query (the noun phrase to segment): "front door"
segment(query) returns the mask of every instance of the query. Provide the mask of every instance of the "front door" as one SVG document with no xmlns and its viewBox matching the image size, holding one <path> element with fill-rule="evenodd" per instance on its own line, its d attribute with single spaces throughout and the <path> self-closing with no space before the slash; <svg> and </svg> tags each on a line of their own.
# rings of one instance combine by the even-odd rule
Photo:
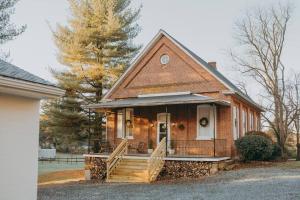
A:
<svg viewBox="0 0 300 200">
<path fill-rule="evenodd" d="M 170 141 L 170 113 L 159 113 L 157 116 L 157 144 L 165 137 L 167 137 L 168 141 Z M 168 133 L 168 138 L 167 136 Z"/>
</svg>

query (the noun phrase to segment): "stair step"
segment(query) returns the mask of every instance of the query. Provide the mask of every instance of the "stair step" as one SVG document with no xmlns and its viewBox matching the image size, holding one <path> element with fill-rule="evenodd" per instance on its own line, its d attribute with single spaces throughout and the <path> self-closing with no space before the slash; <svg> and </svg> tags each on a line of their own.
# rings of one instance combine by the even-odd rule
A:
<svg viewBox="0 0 300 200">
<path fill-rule="evenodd" d="M 134 173 L 144 173 L 148 171 L 149 170 L 143 169 L 137 169 L 125 168 L 127 167 L 121 168 L 119 167 L 115 169 L 114 172 L 119 172 Z"/>
<path fill-rule="evenodd" d="M 148 165 L 148 162 L 132 161 L 130 161 L 122 160 L 121 163 L 131 164 L 135 164 Z"/>
<path fill-rule="evenodd" d="M 143 177 L 147 175 L 149 173 L 145 172 L 134 172 L 118 171 L 114 171 L 111 175 L 123 176 L 123 175 L 127 176 L 140 177 L 140 176 Z"/>
<path fill-rule="evenodd" d="M 147 180 L 138 180 L 124 179 L 120 179 L 117 178 L 113 179 L 108 179 L 107 182 L 116 183 L 149 183 L 149 181 Z"/>
<path fill-rule="evenodd" d="M 143 170 L 147 170 L 147 167 L 145 166 L 129 165 L 119 165 L 118 164 L 117 169 L 130 169 Z"/>
<path fill-rule="evenodd" d="M 126 182 L 137 181 L 144 182 L 148 182 L 148 178 L 147 176 L 141 177 L 132 176 L 120 175 L 111 175 L 109 179 L 108 180 L 109 182 L 113 181 L 117 182 L 115 181 Z"/>
</svg>

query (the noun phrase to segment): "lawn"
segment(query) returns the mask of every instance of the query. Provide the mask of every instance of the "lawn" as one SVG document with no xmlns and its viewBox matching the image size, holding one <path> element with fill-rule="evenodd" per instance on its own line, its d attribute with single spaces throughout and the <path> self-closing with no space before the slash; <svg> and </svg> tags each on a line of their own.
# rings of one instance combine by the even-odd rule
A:
<svg viewBox="0 0 300 200">
<path fill-rule="evenodd" d="M 48 173 L 60 171 L 69 170 L 75 170 L 84 169 L 84 163 L 82 162 L 66 162 L 48 161 L 39 161 L 38 169 L 38 173 L 39 175 L 43 175 Z M 80 158 L 84 157 L 82 155 L 66 154 L 58 153 L 57 156 L 59 158 L 65 158 L 67 157 L 72 158 L 76 157 Z"/>
<path fill-rule="evenodd" d="M 38 182 L 39 184 L 52 183 L 61 183 L 69 181 L 74 181 L 83 180 L 84 178 L 84 170 L 80 169 L 82 170 L 68 170 L 52 172 L 46 173 L 38 176 Z"/>
<path fill-rule="evenodd" d="M 288 169 L 300 169 L 300 161 L 288 161 L 286 162 L 282 162 L 274 164 L 279 168 Z"/>
<path fill-rule="evenodd" d="M 39 184 L 52 183 L 62 183 L 65 181 L 72 180 L 76 181 L 77 180 L 83 180 L 84 176 L 84 162 L 73 162 L 43 161 L 39 161 L 38 170 L 38 182 Z M 56 157 L 59 158 L 83 158 L 83 156 L 81 155 L 67 154 L 58 153 Z"/>
</svg>

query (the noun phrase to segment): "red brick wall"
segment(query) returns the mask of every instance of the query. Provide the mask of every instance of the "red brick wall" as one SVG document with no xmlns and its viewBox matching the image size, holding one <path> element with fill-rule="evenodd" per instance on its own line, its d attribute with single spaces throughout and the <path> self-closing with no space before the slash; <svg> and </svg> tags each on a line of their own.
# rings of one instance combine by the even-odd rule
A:
<svg viewBox="0 0 300 200">
<path fill-rule="evenodd" d="M 168 106 L 168 112 L 171 113 L 171 121 L 170 125 L 171 133 L 171 140 L 189 140 L 191 145 L 199 145 L 204 148 L 189 148 L 186 152 L 195 154 L 199 153 L 204 154 L 213 155 L 213 140 L 209 141 L 204 141 L 196 140 L 197 134 L 197 105 L 178 105 L 174 106 Z M 128 141 L 134 143 L 143 142 L 148 143 L 148 138 L 152 140 L 154 144 L 154 148 L 156 147 L 157 139 L 157 114 L 165 112 L 165 107 L 161 106 L 153 107 L 135 108 L 134 111 L 135 118 L 134 119 L 134 124 L 133 139 Z M 231 124 L 230 117 L 231 110 L 229 106 L 217 106 L 217 128 L 216 139 L 226 139 L 226 149 L 222 149 L 223 153 L 222 156 L 231 156 L 232 136 L 229 125 Z M 108 118 L 107 124 L 108 128 L 107 127 L 108 140 L 112 145 L 117 138 L 116 123 L 116 114 L 110 114 Z M 185 128 L 181 131 L 178 127 L 178 124 L 183 124 Z M 149 126 L 152 122 L 153 127 Z M 179 149 L 178 151 L 183 151 L 183 149 Z M 145 152 L 147 148 L 147 144 L 145 150 Z"/>
<path fill-rule="evenodd" d="M 209 92 L 214 92 L 228 89 L 212 75 L 173 43 L 165 37 L 162 37 L 139 62 L 135 66 L 125 79 L 124 79 L 108 97 L 109 99 L 133 97 L 137 96 L 139 94 L 155 93 L 170 92 L 175 92 L 190 91 L 194 93 Z M 164 66 L 160 63 L 160 57 L 164 54 L 168 54 L 170 58 L 170 62 Z"/>
</svg>

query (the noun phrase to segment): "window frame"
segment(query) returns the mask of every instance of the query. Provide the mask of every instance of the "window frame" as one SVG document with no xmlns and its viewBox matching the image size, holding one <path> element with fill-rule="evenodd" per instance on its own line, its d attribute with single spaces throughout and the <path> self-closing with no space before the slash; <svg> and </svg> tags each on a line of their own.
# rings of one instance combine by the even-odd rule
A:
<svg viewBox="0 0 300 200">
<path fill-rule="evenodd" d="M 123 108 L 125 109 L 121 109 L 117 110 L 117 138 L 122 139 L 126 138 L 129 139 L 134 139 L 133 135 L 134 123 L 134 109 L 132 108 Z M 128 131 L 129 129 L 130 128 L 126 127 L 126 122 L 128 119 L 131 120 L 132 124 L 131 133 L 132 134 L 128 135 Z M 121 119 L 121 127 L 119 127 L 120 126 L 119 121 L 119 115 L 122 115 Z M 127 113 L 125 112 L 129 111 L 131 114 L 129 117 Z M 120 133 L 120 129 L 118 128 L 121 128 L 121 132 Z M 128 117 L 130 118 L 127 118 Z"/>
</svg>

